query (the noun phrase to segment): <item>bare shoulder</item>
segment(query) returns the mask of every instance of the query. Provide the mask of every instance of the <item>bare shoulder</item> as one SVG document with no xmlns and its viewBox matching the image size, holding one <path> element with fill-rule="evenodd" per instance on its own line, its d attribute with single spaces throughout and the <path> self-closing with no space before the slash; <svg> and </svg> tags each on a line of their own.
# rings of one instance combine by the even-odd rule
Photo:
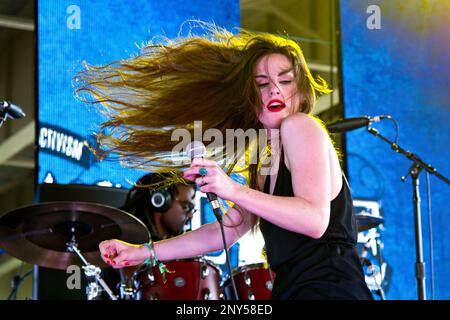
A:
<svg viewBox="0 0 450 320">
<path fill-rule="evenodd" d="M 307 172 L 311 173 L 317 168 L 321 166 L 321 173 L 317 173 L 317 175 L 327 172 L 332 181 L 330 193 L 330 199 L 334 199 L 340 191 L 342 184 L 342 175 L 338 156 L 331 140 L 323 124 L 320 120 L 308 115 L 300 113 L 296 113 L 283 120 L 280 130 L 282 141 L 284 147 L 285 161 L 287 167 L 292 173 Z"/>
<path fill-rule="evenodd" d="M 281 124 L 280 131 L 282 143 L 283 143 L 287 168 L 291 169 L 290 163 L 302 152 L 305 150 L 313 151 L 313 149 L 329 149 L 329 137 L 320 120 L 303 113 L 295 113 L 284 119 Z"/>
<path fill-rule="evenodd" d="M 302 113 L 294 113 L 283 120 L 281 124 L 280 130 L 281 136 L 286 138 L 293 137 L 310 137 L 316 136 L 316 138 L 328 138 L 327 133 L 323 125 L 320 120 L 312 116 Z"/>
</svg>

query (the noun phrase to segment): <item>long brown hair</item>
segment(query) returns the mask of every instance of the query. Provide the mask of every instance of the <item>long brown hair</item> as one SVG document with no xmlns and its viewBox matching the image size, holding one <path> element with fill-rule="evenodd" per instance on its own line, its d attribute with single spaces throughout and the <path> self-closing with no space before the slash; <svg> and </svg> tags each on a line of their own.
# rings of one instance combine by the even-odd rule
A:
<svg viewBox="0 0 450 320">
<path fill-rule="evenodd" d="M 226 129 L 262 129 L 258 116 L 262 102 L 254 76 L 254 68 L 260 58 L 271 53 L 280 53 L 289 58 L 294 66 L 298 88 L 304 97 L 298 112 L 310 113 L 314 106 L 317 93 L 326 93 L 331 92 L 322 78 L 314 79 L 307 66 L 302 51 L 296 42 L 285 37 L 264 33 L 255 33 L 240 29 L 237 35 L 214 25 L 198 21 L 195 25 L 203 29 L 204 35 L 198 36 L 191 34 L 176 39 L 158 38 L 158 42 L 150 42 L 142 47 L 139 55 L 102 66 L 87 65 L 76 77 L 76 94 L 83 100 L 97 105 L 99 110 L 106 115 L 107 120 L 100 125 L 101 131 L 96 137 L 103 152 L 118 154 L 124 164 L 129 166 L 160 171 L 176 169 L 182 167 L 171 160 L 170 154 L 177 141 L 171 141 L 173 130 L 181 128 L 189 130 L 192 137 L 194 121 L 201 120 L 203 129 L 217 128 L 225 136 Z M 258 164 L 252 164 L 246 168 L 248 172 L 248 182 L 250 187 L 257 188 L 257 178 Z M 224 157 L 230 165 L 228 173 L 232 171 L 237 161 L 236 154 L 224 153 Z M 244 147 L 249 150 L 248 142 Z"/>
</svg>

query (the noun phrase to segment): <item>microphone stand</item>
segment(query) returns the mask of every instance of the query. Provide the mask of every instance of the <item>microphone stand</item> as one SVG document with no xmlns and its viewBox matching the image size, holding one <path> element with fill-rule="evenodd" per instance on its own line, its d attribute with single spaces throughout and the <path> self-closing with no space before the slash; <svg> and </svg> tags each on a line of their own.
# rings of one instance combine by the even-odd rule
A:
<svg viewBox="0 0 450 320">
<path fill-rule="evenodd" d="M 450 180 L 438 173 L 437 169 L 426 163 L 419 157 L 413 153 L 402 148 L 397 144 L 380 134 L 379 131 L 369 125 L 367 128 L 368 132 L 388 143 L 395 152 L 403 155 L 411 161 L 413 162 L 406 175 L 401 178 L 402 182 L 406 181 L 407 176 L 411 174 L 413 189 L 413 198 L 414 212 L 415 232 L 416 254 L 416 274 L 418 294 L 418 300 L 426 300 L 425 267 L 423 260 L 422 234 L 421 219 L 419 180 L 419 176 L 423 169 L 432 174 L 433 174 L 438 178 L 448 184 L 450 184 Z"/>
</svg>

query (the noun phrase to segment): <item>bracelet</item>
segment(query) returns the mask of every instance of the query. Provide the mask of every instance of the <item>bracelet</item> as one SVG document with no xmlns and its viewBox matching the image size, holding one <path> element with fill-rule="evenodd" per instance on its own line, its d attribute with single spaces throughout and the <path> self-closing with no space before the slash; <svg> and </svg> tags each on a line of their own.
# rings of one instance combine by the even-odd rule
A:
<svg viewBox="0 0 450 320">
<path fill-rule="evenodd" d="M 168 269 L 167 268 L 165 264 L 157 259 L 152 241 L 148 242 L 141 245 L 144 246 L 148 248 L 150 252 L 150 257 L 145 260 L 144 263 L 146 265 L 151 265 L 152 267 L 157 266 L 161 274 L 163 279 L 163 283 L 166 283 L 166 280 L 165 273 L 174 273 Z"/>
<path fill-rule="evenodd" d="M 148 248 L 150 252 L 150 254 L 149 258 L 146 259 L 143 263 L 147 265 L 151 265 L 152 267 L 156 265 L 156 258 L 154 250 L 153 243 L 151 240 L 150 242 L 142 244 L 142 246 L 144 246 Z"/>
</svg>

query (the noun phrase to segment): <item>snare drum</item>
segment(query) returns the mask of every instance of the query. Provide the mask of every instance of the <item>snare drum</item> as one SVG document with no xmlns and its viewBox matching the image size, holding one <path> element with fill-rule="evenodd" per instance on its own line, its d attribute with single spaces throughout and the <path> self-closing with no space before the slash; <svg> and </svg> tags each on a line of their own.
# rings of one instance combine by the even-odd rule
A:
<svg viewBox="0 0 450 320">
<path fill-rule="evenodd" d="M 255 264 L 252 264 L 239 267 L 233 270 L 232 275 L 235 282 L 237 292 L 239 300 L 269 300 L 271 297 L 272 290 L 275 273 L 268 268 L 264 263 L 259 263 Z M 233 288 L 232 287 L 231 280 L 228 276 L 224 283 L 224 289 L 228 300 L 234 300 Z"/>
<path fill-rule="evenodd" d="M 133 285 L 135 289 L 135 300 L 219 300 L 221 291 L 220 286 L 220 269 L 210 262 L 200 258 L 195 259 L 179 260 L 169 261 L 165 262 L 167 269 L 173 273 L 165 273 L 166 282 L 164 283 L 163 278 L 157 267 L 148 267 L 142 270 L 136 272 L 133 276 Z"/>
</svg>

